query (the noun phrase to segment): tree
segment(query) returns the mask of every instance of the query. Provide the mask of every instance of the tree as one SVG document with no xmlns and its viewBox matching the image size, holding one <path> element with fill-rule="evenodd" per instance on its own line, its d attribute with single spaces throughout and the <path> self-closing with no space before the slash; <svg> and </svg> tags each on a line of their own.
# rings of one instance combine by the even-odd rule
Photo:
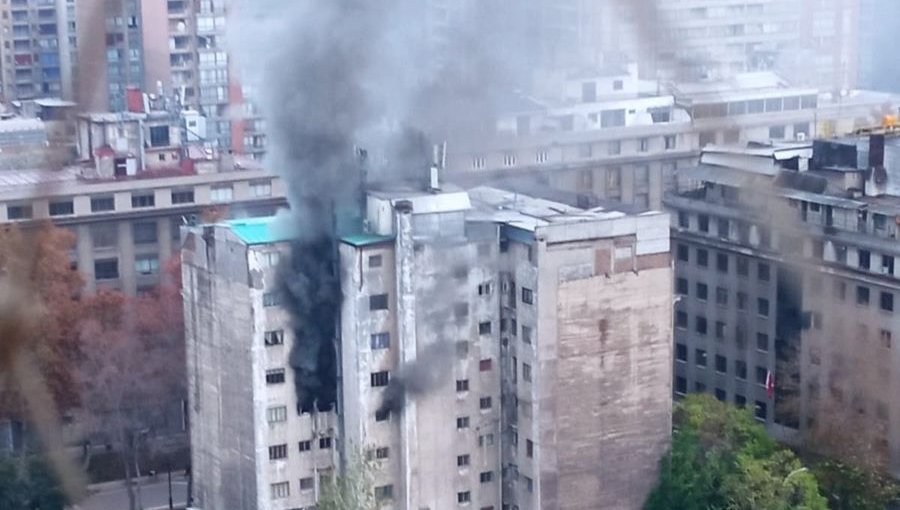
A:
<svg viewBox="0 0 900 510">
<path fill-rule="evenodd" d="M 890 503 L 895 502 L 900 494 L 900 489 L 894 481 L 888 477 L 866 469 L 852 466 L 833 460 L 823 460 L 812 464 L 812 470 L 820 484 L 822 493 L 828 500 L 829 508 L 833 510 L 884 510 Z"/>
<path fill-rule="evenodd" d="M 0 456 L 0 508 L 11 510 L 29 510 L 33 509 L 48 510 L 64 510 L 66 503 L 66 498 L 56 476 L 50 467 L 39 457 L 31 457 L 22 460 Z"/>
<path fill-rule="evenodd" d="M 764 428 L 756 423 L 749 411 L 736 409 L 707 395 L 692 395 L 677 405 L 674 415 L 675 427 L 671 452 L 662 460 L 660 482 L 644 506 L 648 510 L 751 510 L 763 508 L 770 510 L 823 510 L 827 508 L 825 499 L 820 495 L 816 479 L 800 462 L 793 453 L 780 447 L 767 434 Z"/>
<path fill-rule="evenodd" d="M 131 507 L 136 508 L 140 495 L 134 491 L 131 481 L 135 476 L 141 476 L 139 454 L 146 438 L 151 435 L 169 403 L 184 393 L 184 371 L 183 330 L 179 284 L 180 266 L 167 263 L 168 279 L 148 296 L 129 297 L 118 292 L 102 291 L 86 300 L 86 318 L 83 322 L 81 332 L 79 372 L 83 403 L 98 430 L 108 433 L 118 445 Z"/>
<path fill-rule="evenodd" d="M 323 484 L 317 507 L 321 510 L 375 510 L 380 507 L 374 493 L 373 480 L 374 466 L 372 462 L 363 458 L 359 455 L 354 455 L 345 464 L 343 471 L 340 476 L 332 477 Z"/>
</svg>

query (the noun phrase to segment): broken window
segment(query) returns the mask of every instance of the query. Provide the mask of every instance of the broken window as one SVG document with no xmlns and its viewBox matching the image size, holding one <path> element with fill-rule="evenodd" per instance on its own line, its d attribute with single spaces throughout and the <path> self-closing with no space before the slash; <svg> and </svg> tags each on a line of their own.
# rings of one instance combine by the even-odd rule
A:
<svg viewBox="0 0 900 510">
<path fill-rule="evenodd" d="M 264 342 L 266 346 L 282 345 L 284 341 L 284 330 L 275 330 L 273 331 L 268 331 L 264 333 Z"/>
<path fill-rule="evenodd" d="M 378 295 L 373 295 L 369 297 L 369 309 L 373 311 L 380 310 L 388 310 L 388 294 L 380 294 Z"/>
<path fill-rule="evenodd" d="M 522 287 L 522 301 L 527 304 L 533 304 L 533 291 L 530 289 Z"/>
<path fill-rule="evenodd" d="M 285 382 L 285 369 L 275 369 L 271 370 L 266 370 L 266 383 L 270 385 L 275 384 L 280 384 Z"/>
<path fill-rule="evenodd" d="M 372 373 L 371 372 L 370 377 L 371 387 L 382 387 L 387 386 L 389 382 L 390 374 L 388 371 L 382 371 L 378 372 Z"/>
</svg>

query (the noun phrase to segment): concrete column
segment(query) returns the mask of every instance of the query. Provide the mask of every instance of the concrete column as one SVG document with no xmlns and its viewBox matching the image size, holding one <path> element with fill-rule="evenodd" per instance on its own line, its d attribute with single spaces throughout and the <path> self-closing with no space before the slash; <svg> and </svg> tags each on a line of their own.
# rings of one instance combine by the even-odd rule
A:
<svg viewBox="0 0 900 510">
<path fill-rule="evenodd" d="M 405 365 L 415 361 L 417 352 L 414 272 L 414 244 L 412 234 L 412 204 L 408 201 L 400 201 L 395 206 L 396 256 L 396 282 L 397 324 L 400 365 Z M 416 508 L 414 502 L 418 499 L 413 488 L 417 475 L 417 470 L 411 461 L 417 457 L 416 451 L 417 447 L 416 406 L 415 402 L 407 396 L 400 420 L 402 453 L 401 457 L 403 477 L 405 503 L 404 508 Z"/>
</svg>

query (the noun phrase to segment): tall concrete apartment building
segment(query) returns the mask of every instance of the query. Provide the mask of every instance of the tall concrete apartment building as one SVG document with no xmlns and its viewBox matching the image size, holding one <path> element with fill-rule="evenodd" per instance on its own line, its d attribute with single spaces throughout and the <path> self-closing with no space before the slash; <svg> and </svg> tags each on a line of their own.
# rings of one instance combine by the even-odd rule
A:
<svg viewBox="0 0 900 510">
<path fill-rule="evenodd" d="M 900 4 L 893 2 L 886 2 L 879 0 L 860 0 L 859 13 L 859 85 L 865 88 L 900 93 L 900 71 L 891 58 L 890 49 L 894 39 L 893 24 L 884 21 L 900 19 Z"/>
<path fill-rule="evenodd" d="M 196 229 L 188 233 L 184 242 L 183 263 L 190 430 L 195 507 L 206 509 L 216 508 L 273 510 L 314 509 L 324 477 L 333 475 L 338 461 L 338 423 L 335 413 L 297 414 L 294 374 L 288 360 L 295 341 L 287 312 L 278 306 L 277 261 L 289 254 L 288 237 L 279 234 L 270 217 Z"/>
<path fill-rule="evenodd" d="M 74 34 L 72 23 L 74 19 L 74 0 L 11 0 L 0 5 L 3 44 L 0 48 L 0 66 L 3 97 L 8 100 L 17 100 L 47 97 L 61 97 L 70 98 L 72 93 L 71 56 L 71 38 Z"/>
<path fill-rule="evenodd" d="M 682 171 L 698 187 L 666 198 L 666 203 L 672 212 L 677 294 L 681 295 L 675 310 L 675 393 L 708 392 L 721 399 L 754 408 L 757 418 L 786 440 L 816 430 L 817 424 L 841 423 L 866 439 L 870 458 L 896 473 L 900 467 L 900 438 L 896 433 L 900 410 L 890 395 L 897 382 L 898 364 L 893 338 L 900 326 L 895 300 L 900 293 L 900 274 L 895 265 L 900 249 L 896 240 L 900 223 L 900 147 L 896 136 L 875 132 L 871 135 L 844 137 L 788 146 L 708 149 L 698 167 Z"/>
<path fill-rule="evenodd" d="M 293 385 L 263 382 L 292 375 L 285 356 L 293 342 L 285 314 L 276 308 L 270 269 L 276 258 L 268 255 L 282 240 L 278 220 L 257 220 L 191 229 L 184 251 L 192 418 L 197 505 L 209 509 L 238 486 L 254 486 L 259 498 L 237 508 L 288 508 L 312 505 L 333 447 L 346 459 L 362 453 L 374 462 L 373 489 L 383 508 L 408 509 L 485 508 L 640 508 L 655 481 L 658 462 L 668 445 L 671 422 L 671 269 L 666 214 L 578 207 L 484 186 L 464 191 L 385 187 L 368 191 L 365 233 L 343 236 L 338 243 L 341 289 L 339 414 L 297 415 L 282 390 Z M 276 408 L 289 407 L 287 422 Z M 281 499 L 258 506 L 271 495 Z"/>
</svg>

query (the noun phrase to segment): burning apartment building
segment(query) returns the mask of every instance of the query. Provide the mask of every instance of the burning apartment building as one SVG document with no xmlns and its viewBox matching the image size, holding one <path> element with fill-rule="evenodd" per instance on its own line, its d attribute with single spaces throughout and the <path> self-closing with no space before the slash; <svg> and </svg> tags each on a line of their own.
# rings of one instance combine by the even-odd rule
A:
<svg viewBox="0 0 900 510">
<path fill-rule="evenodd" d="M 359 455 L 373 460 L 372 492 L 384 508 L 640 508 L 655 479 L 659 460 L 668 447 L 671 423 L 672 297 L 667 214 L 597 206 L 587 208 L 490 187 L 442 190 L 400 185 L 368 187 L 362 228 L 336 237 L 340 297 L 327 317 L 336 317 L 336 342 L 311 349 L 293 304 L 282 301 L 275 259 L 293 258 L 281 218 L 195 228 L 186 236 L 184 257 L 193 458 L 196 505 L 207 508 L 291 508 L 312 506 L 319 493 L 321 474 Z M 328 396 L 328 391 L 310 390 L 326 382 L 334 387 L 336 406 L 309 405 L 309 395 Z M 323 348 L 333 349 L 337 367 L 315 366 Z"/>
</svg>

